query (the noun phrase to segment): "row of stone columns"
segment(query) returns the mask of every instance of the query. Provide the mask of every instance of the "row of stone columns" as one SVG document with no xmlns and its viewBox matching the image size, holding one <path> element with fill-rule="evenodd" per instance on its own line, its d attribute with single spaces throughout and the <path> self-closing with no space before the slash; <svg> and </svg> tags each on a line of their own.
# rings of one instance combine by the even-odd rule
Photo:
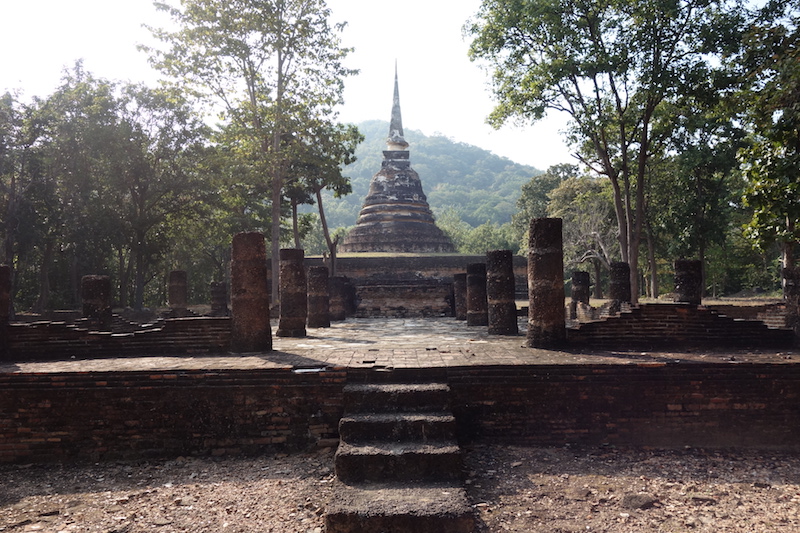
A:
<svg viewBox="0 0 800 533">
<path fill-rule="evenodd" d="M 306 327 L 329 327 L 331 320 L 343 320 L 347 317 L 349 284 L 344 276 L 329 278 L 328 268 L 324 266 L 313 266 L 306 271 L 304 264 L 304 251 L 300 249 L 281 249 L 279 260 L 280 313 L 276 335 L 283 337 L 303 337 L 307 334 Z M 267 351 L 272 349 L 269 309 L 269 276 L 264 237 L 259 233 L 244 233 L 234 236 L 231 263 L 231 310 L 233 325 L 232 352 Z"/>
<path fill-rule="evenodd" d="M 515 284 L 513 268 L 513 256 L 511 250 L 496 250 L 487 252 L 487 262 L 467 264 L 466 272 L 454 275 L 454 313 L 457 320 L 466 320 L 468 326 L 488 326 L 489 334 L 502 335 L 514 335 L 518 333 L 515 298 Z"/>
</svg>

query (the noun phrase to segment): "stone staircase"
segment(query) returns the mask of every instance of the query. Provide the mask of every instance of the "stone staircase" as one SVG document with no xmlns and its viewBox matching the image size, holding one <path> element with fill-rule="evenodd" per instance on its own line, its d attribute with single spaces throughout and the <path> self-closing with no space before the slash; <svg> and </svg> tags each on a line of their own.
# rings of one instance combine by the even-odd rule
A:
<svg viewBox="0 0 800 533">
<path fill-rule="evenodd" d="M 338 480 L 334 499 L 326 514 L 326 533 L 471 533 L 475 526 L 475 519 L 461 482 L 461 452 L 455 438 L 455 419 L 450 409 L 450 390 L 446 384 L 382 384 L 347 385 L 344 390 L 344 415 L 339 423 L 340 444 L 335 457 L 335 469 Z"/>
</svg>

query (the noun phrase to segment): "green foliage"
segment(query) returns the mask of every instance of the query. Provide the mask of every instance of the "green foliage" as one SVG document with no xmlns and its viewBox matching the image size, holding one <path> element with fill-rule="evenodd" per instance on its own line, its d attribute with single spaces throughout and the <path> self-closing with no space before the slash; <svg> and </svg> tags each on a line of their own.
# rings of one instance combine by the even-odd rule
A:
<svg viewBox="0 0 800 533">
<path fill-rule="evenodd" d="M 787 3 L 769 2 L 762 8 L 748 36 L 746 51 L 741 60 L 743 68 L 748 71 L 748 86 L 739 94 L 747 110 L 746 117 L 752 132 L 752 145 L 739 153 L 746 184 L 743 200 L 752 211 L 752 217 L 746 228 L 748 237 L 762 249 L 777 241 L 783 245 L 785 266 L 793 266 L 791 249 L 800 237 L 800 122 L 800 3 L 795 0 Z"/>
<path fill-rule="evenodd" d="M 616 228 L 614 223 L 613 194 L 610 183 L 606 180 L 593 179 L 587 176 L 567 178 L 549 194 L 550 201 L 547 207 L 548 216 L 563 219 L 564 267 L 577 267 L 586 261 L 594 261 L 608 269 L 610 262 L 618 259 L 615 253 Z"/>
<path fill-rule="evenodd" d="M 632 292 L 637 295 L 639 246 L 646 216 L 647 164 L 655 149 L 653 119 L 661 105 L 677 94 L 692 94 L 718 78 L 716 57 L 735 49 L 742 24 L 738 7 L 733 3 L 683 0 L 559 2 L 548 1 L 484 0 L 477 17 L 466 26 L 465 33 L 472 37 L 471 58 L 487 62 L 492 73 L 493 90 L 498 102 L 488 121 L 496 127 L 508 121 L 528 122 L 541 119 L 549 109 L 568 113 L 571 119 L 571 142 L 585 165 L 612 182 L 620 255 L 632 267 Z"/>
<path fill-rule="evenodd" d="M 262 182 L 270 181 L 270 235 L 273 270 L 277 271 L 286 181 L 293 166 L 314 144 L 306 133 L 333 125 L 336 117 L 335 106 L 341 103 L 344 78 L 357 72 L 344 67 L 343 62 L 350 50 L 341 46 L 339 34 L 343 26 L 330 27 L 330 11 L 323 0 L 245 0 L 234 2 L 219 2 L 215 0 L 182 0 L 179 7 L 157 1 L 156 6 L 171 16 L 175 24 L 175 31 L 151 28 L 153 35 L 166 44 L 166 49 L 144 48 L 150 55 L 152 64 L 178 84 L 197 95 L 222 106 L 222 127 L 235 154 L 245 163 L 253 166 L 253 173 Z M 273 277 L 272 297 L 278 296 L 277 277 Z M 296 188 L 293 192 L 296 207 L 298 197 Z"/>
<path fill-rule="evenodd" d="M 210 150 L 205 141 L 207 129 L 179 95 L 166 89 L 151 89 L 94 78 L 79 65 L 66 72 L 58 89 L 50 96 L 23 107 L 8 96 L 2 103 L 3 142 L 8 150 L 2 166 L 3 202 L 6 212 L 4 232 L 6 258 L 17 270 L 17 303 L 40 311 L 54 306 L 77 306 L 80 277 L 84 274 L 114 274 L 119 303 L 143 306 L 146 293 L 164 292 L 148 290 L 147 285 L 167 268 L 172 245 L 183 236 L 177 232 L 204 208 L 211 190 L 201 170 Z"/>
</svg>

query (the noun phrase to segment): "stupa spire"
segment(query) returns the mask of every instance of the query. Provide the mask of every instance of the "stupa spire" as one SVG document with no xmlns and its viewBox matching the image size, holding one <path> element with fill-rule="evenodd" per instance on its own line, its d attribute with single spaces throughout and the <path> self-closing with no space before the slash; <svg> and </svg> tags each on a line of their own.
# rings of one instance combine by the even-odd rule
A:
<svg viewBox="0 0 800 533">
<path fill-rule="evenodd" d="M 403 130 L 399 96 L 399 89 L 397 67 L 397 62 L 395 65 L 395 75 L 393 101 L 389 131 L 389 135 L 387 139 L 387 146 L 390 151 L 403 151 L 407 149 L 409 145 L 405 140 Z"/>
</svg>

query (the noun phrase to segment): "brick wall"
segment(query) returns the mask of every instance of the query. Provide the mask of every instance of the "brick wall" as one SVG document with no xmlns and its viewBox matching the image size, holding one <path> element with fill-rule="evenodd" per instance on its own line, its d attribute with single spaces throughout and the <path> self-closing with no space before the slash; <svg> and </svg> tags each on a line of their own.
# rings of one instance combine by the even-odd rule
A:
<svg viewBox="0 0 800 533">
<path fill-rule="evenodd" d="M 346 378 L 344 372 L 294 373 L 289 370 L 269 371 L 207 371 L 138 373 L 132 372 L 67 374 L 0 374 L 0 462 L 32 462 L 73 459 L 91 460 L 156 456 L 246 454 L 277 448 L 293 450 L 306 448 L 324 439 L 336 438 L 338 421 L 341 415 L 341 390 Z"/>
<path fill-rule="evenodd" d="M 681 446 L 706 447 L 774 447 L 800 449 L 800 367 L 796 365 L 718 364 L 656 364 L 652 365 L 624 365 L 500 367 L 451 371 L 449 379 L 454 393 L 454 408 L 462 441 L 483 440 L 542 445 L 562 445 L 569 443 L 670 447 Z"/>
<path fill-rule="evenodd" d="M 83 373 L 67 374 L 0 374 L 0 462 L 40 462 L 58 460 L 97 460 L 187 455 L 251 454 L 275 449 L 300 450 L 335 438 L 342 410 L 341 393 L 344 382 L 401 379 L 407 381 L 447 379 L 453 391 L 453 406 L 462 442 L 501 442 L 533 445 L 596 444 L 667 447 L 772 447 L 800 450 L 800 366 L 791 364 L 667 364 L 645 365 L 532 366 L 433 369 L 410 369 L 402 373 L 333 370 L 325 372 L 298 373 L 287 370 Z"/>
</svg>

